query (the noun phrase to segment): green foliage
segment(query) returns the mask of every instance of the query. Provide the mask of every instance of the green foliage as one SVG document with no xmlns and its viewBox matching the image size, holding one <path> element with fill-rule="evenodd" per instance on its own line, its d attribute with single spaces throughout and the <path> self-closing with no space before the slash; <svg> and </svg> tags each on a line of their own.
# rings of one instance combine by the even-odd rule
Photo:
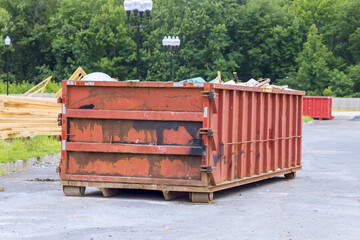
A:
<svg viewBox="0 0 360 240">
<path fill-rule="evenodd" d="M 352 80 L 348 78 L 348 77 L 345 73 L 336 69 L 329 74 L 330 82 L 331 85 L 333 89 L 332 91 L 334 96 L 339 97 L 343 97 L 351 94 L 352 92 L 353 84 Z"/>
<path fill-rule="evenodd" d="M 9 93 L 14 94 L 23 94 L 29 90 L 35 85 L 26 81 L 22 81 L 24 82 L 17 82 L 9 83 Z M 55 93 L 59 91 L 61 87 L 61 83 L 60 82 L 50 81 L 45 89 L 44 93 Z M 6 82 L 0 81 L 0 94 L 6 94 L 7 90 L 7 86 Z"/>
<path fill-rule="evenodd" d="M 349 78 L 353 81 L 354 85 L 354 92 L 356 92 L 360 93 L 360 63 L 359 65 L 355 65 L 351 66 L 347 69 L 347 74 Z"/>
<path fill-rule="evenodd" d="M 303 116 L 302 119 L 302 121 L 306 123 L 307 122 L 314 121 L 314 119 L 312 117 L 308 116 Z"/>
<path fill-rule="evenodd" d="M 144 41 L 141 55 L 143 60 L 140 64 L 148 70 L 141 73 L 149 81 L 165 81 L 169 80 L 169 60 L 165 56 L 162 47 L 162 40 L 164 36 L 171 35 L 179 35 L 182 41 L 179 53 L 174 59 L 175 80 L 180 80 L 200 76 L 207 80 L 214 79 L 218 70 L 224 72 L 226 77 L 230 77 L 233 71 L 238 67 L 237 63 L 241 57 L 241 54 L 231 50 L 233 44 L 228 33 L 228 28 L 224 17 L 227 2 L 207 0 L 202 1 L 172 0 L 155 1 L 154 9 L 158 9 L 152 13 L 151 27 L 147 29 L 143 37 Z"/>
<path fill-rule="evenodd" d="M 84 1 L 62 0 L 60 4 L 57 15 L 50 24 L 54 38 L 52 42 L 52 53 L 56 61 L 56 64 L 53 70 L 57 80 L 66 79 L 78 66 L 82 66 L 87 72 L 101 71 L 116 77 L 120 80 L 124 80 L 134 76 L 135 70 L 135 52 L 134 32 L 126 26 L 125 13 L 120 0 L 94 0 Z"/>
<path fill-rule="evenodd" d="M 294 7 L 297 15 L 302 18 L 308 27 L 309 27 L 314 24 L 318 27 L 322 26 L 330 22 L 334 17 L 335 11 L 337 10 L 333 7 L 337 1 L 338 0 L 294 0 Z"/>
<path fill-rule="evenodd" d="M 165 56 L 161 41 L 165 35 L 180 36 L 181 46 L 178 55 L 174 58 L 173 77 L 175 81 L 200 76 L 207 80 L 214 79 L 220 69 L 224 80 L 232 79 L 232 72 L 236 71 L 243 82 L 251 78 L 268 77 L 278 84 L 286 84 L 296 89 L 305 90 L 311 95 L 321 95 L 352 96 L 360 92 L 360 0 L 221 0 L 155 0 L 149 27 L 141 30 L 140 53 L 140 79 L 148 81 L 169 81 L 169 59 Z M 10 78 L 11 82 L 10 93 L 23 93 L 35 84 L 51 75 L 56 82 L 67 79 L 79 65 L 89 73 L 97 71 L 104 72 L 120 80 L 134 79 L 136 75 L 136 30 L 127 27 L 127 19 L 123 6 L 123 0 L 91 0 L 85 1 L 63 0 L 0 0 L 0 40 L 9 35 L 12 39 L 10 50 Z M 0 81 L 6 80 L 6 50 L 4 45 L 0 43 Z M 47 91 L 55 91 L 61 86 L 52 83 L 47 87 Z M 0 92 L 4 94 L 4 84 L 0 82 Z"/>
<path fill-rule="evenodd" d="M 329 67 L 329 62 L 333 57 L 332 53 L 328 51 L 327 47 L 322 43 L 322 35 L 319 35 L 316 26 L 312 25 L 310 29 L 307 41 L 304 45 L 303 51 L 300 54 L 297 60 L 299 65 L 299 69 L 297 75 L 297 80 L 298 78 L 300 88 L 306 91 L 320 91 L 328 85 L 329 81 L 330 68 Z"/>
<path fill-rule="evenodd" d="M 331 86 L 327 88 L 323 91 L 323 96 L 333 96 L 332 87 Z"/>
<path fill-rule="evenodd" d="M 302 43 L 305 36 L 302 30 L 303 23 L 301 19 L 297 18 L 293 9 L 289 1 L 283 0 L 274 1 L 270 0 L 253 0 L 244 5 L 239 7 L 237 15 L 238 19 L 234 25 L 234 42 L 233 51 L 239 51 L 243 55 L 239 71 L 241 78 L 246 80 L 252 77 L 269 77 L 275 80 L 284 77 L 290 72 L 294 71 L 296 64 L 295 60 L 297 55 L 301 50 Z"/>
<path fill-rule="evenodd" d="M 9 142 L 5 142 L 4 140 L 0 140 L 0 163 L 5 163 L 14 161 L 19 160 L 26 160 L 30 158 L 39 157 L 46 155 L 60 152 L 61 146 L 60 142 L 57 142 L 56 137 L 52 136 L 36 136 L 29 139 L 28 138 L 20 139 L 14 139 Z"/>
<path fill-rule="evenodd" d="M 360 24 L 360 1 L 356 0 L 338 0 L 334 6 L 336 11 L 335 12 L 333 20 L 323 28 L 324 35 L 328 46 L 330 50 L 334 52 L 335 55 L 343 58 L 348 65 L 352 65 L 356 63 L 360 63 L 359 45 L 360 35 L 359 37 L 360 32 L 359 28 Z"/>
</svg>

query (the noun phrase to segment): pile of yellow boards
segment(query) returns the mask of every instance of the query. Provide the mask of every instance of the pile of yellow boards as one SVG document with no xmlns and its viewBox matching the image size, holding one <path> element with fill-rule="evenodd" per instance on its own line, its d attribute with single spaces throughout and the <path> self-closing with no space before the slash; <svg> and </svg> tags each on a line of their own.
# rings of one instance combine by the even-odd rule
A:
<svg viewBox="0 0 360 240">
<path fill-rule="evenodd" d="M 29 90 L 20 97 L 10 96 L 0 96 L 0 140 L 4 139 L 42 135 L 59 135 L 61 131 L 61 127 L 58 126 L 58 114 L 61 113 L 61 104 L 57 104 L 57 99 L 62 93 L 62 88 L 56 93 L 54 98 L 43 98 L 41 97 L 46 87 L 52 78 L 52 75 L 46 79 Z M 78 81 L 88 74 L 84 71 L 80 66 L 69 79 L 71 81 Z M 40 97 L 32 97 L 39 92 Z"/>
<path fill-rule="evenodd" d="M 0 139 L 4 139 L 40 135 L 58 135 L 62 129 L 58 126 L 57 119 L 58 115 L 61 111 L 61 104 L 57 104 L 57 99 L 51 98 L 23 97 L 7 96 L 0 96 Z"/>
</svg>

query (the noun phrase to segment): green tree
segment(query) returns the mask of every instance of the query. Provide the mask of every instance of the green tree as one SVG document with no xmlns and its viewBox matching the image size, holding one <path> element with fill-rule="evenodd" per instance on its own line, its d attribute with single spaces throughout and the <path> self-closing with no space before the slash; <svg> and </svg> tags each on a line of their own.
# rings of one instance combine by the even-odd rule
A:
<svg viewBox="0 0 360 240">
<path fill-rule="evenodd" d="M 294 0 L 294 8 L 296 12 L 297 16 L 301 17 L 305 22 L 308 27 L 309 27 L 314 24 L 319 28 L 320 28 L 330 22 L 331 22 L 334 17 L 335 11 L 336 11 L 334 7 L 335 3 L 339 0 Z"/>
<path fill-rule="evenodd" d="M 118 0 L 98 0 L 82 1 L 62 0 L 57 14 L 51 23 L 52 33 L 54 36 L 52 43 L 52 52 L 56 60 L 55 71 L 57 76 L 66 79 L 79 66 L 84 67 L 87 72 L 101 71 L 117 77 L 121 80 L 125 80 L 134 75 L 135 59 L 135 44 L 132 37 L 134 35 L 127 26 L 125 13 L 122 5 L 122 1 Z"/>
<path fill-rule="evenodd" d="M 353 92 L 353 86 L 354 84 L 350 78 L 343 72 L 336 69 L 332 71 L 331 71 L 329 75 L 330 80 L 331 88 L 332 91 L 334 96 L 339 97 L 343 97 L 351 95 Z"/>
<path fill-rule="evenodd" d="M 334 4 L 335 12 L 334 18 L 332 22 L 323 27 L 324 38 L 326 43 L 330 50 L 334 52 L 335 56 L 343 58 L 348 66 L 360 63 L 359 43 L 360 37 L 360 32 L 359 28 L 360 24 L 360 1 L 356 0 L 342 0 L 337 2 L 335 6 Z"/>
<path fill-rule="evenodd" d="M 347 75 L 350 80 L 354 83 L 354 88 L 353 86 L 354 93 L 360 93 L 360 65 L 352 65 L 354 66 L 350 66 L 347 70 Z"/>
<path fill-rule="evenodd" d="M 3 8 L 0 7 L 0 40 L 3 41 L 10 31 L 11 32 L 10 26 L 11 18 L 10 14 Z M 1 56 L 4 56 L 0 58 L 0 69 L 1 67 L 0 73 L 0 77 L 5 71 L 6 57 L 5 57 L 6 48 L 4 44 L 0 44 L 0 50 Z"/>
<path fill-rule="evenodd" d="M 235 30 L 232 37 L 234 44 L 233 50 L 238 51 L 244 55 L 243 59 L 240 63 L 239 75 L 246 80 L 252 77 L 269 77 L 275 80 L 284 77 L 296 69 L 296 56 L 301 50 L 303 42 L 306 36 L 301 19 L 297 18 L 291 2 L 286 0 L 249 0 L 246 5 L 239 6 L 236 15 L 238 19 L 235 26 Z"/>
<path fill-rule="evenodd" d="M 58 0 L 29 0 L 25 1 L 19 0 L 0 0 L 0 5 L 2 9 L 0 13 L 3 17 L 6 10 L 5 17 L 5 25 L 2 29 L 2 34 L 10 36 L 12 40 L 11 53 L 11 72 L 16 74 L 16 81 L 28 80 L 31 81 L 36 81 L 37 71 L 37 67 L 43 65 L 44 62 L 48 62 L 49 66 L 53 64 L 51 50 L 51 36 L 49 33 L 48 23 L 57 10 Z"/>
<path fill-rule="evenodd" d="M 231 51 L 233 44 L 228 34 L 228 29 L 225 23 L 224 12 L 226 8 L 224 5 L 232 1 L 217 1 L 209 0 L 199 1 L 177 0 L 163 0 L 154 2 L 154 11 L 152 15 L 152 19 L 149 28 L 145 30 L 143 47 L 141 52 L 142 60 L 142 66 L 148 71 L 141 74 L 146 75 L 146 79 L 150 81 L 169 80 L 169 60 L 164 56 L 164 52 L 162 46 L 162 40 L 164 36 L 179 36 L 181 40 L 180 50 L 174 61 L 174 79 L 177 80 L 200 76 L 208 80 L 215 78 L 218 70 L 226 73 L 228 78 L 237 67 L 237 63 L 241 55 L 235 52 Z"/>
<path fill-rule="evenodd" d="M 303 51 L 299 55 L 298 59 L 299 69 L 296 78 L 299 83 L 300 90 L 310 91 L 310 94 L 320 95 L 327 86 L 329 86 L 330 81 L 329 77 L 331 69 L 330 68 L 331 62 L 334 62 L 334 57 L 332 53 L 328 51 L 327 47 L 322 43 L 322 35 L 319 35 L 316 26 L 312 25 L 310 29 L 307 41 L 304 45 Z"/>
</svg>

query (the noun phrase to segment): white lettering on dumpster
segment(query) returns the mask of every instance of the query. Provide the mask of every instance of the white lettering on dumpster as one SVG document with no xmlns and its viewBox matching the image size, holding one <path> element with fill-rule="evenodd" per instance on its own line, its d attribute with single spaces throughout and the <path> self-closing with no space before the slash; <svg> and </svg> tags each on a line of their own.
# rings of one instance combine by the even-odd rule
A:
<svg viewBox="0 0 360 240">
<path fill-rule="evenodd" d="M 207 118 L 208 114 L 208 107 L 205 107 L 204 110 L 204 118 Z"/>
<path fill-rule="evenodd" d="M 66 114 L 66 108 L 65 104 L 62 104 L 62 113 L 65 114 Z"/>
<path fill-rule="evenodd" d="M 66 141 L 64 140 L 62 140 L 62 150 L 64 150 L 65 152 L 66 148 Z"/>
</svg>

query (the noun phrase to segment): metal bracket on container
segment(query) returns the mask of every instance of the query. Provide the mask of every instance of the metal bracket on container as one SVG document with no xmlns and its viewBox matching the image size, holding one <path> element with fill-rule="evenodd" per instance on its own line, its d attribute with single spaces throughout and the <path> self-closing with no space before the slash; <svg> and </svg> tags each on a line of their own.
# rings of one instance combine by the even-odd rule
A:
<svg viewBox="0 0 360 240">
<path fill-rule="evenodd" d="M 200 131 L 201 136 L 202 135 L 206 135 L 210 137 L 211 136 L 213 136 L 213 130 L 209 128 L 201 128 Z"/>
<path fill-rule="evenodd" d="M 200 96 L 207 97 L 210 99 L 215 99 L 217 95 L 215 92 L 211 91 L 202 91 L 201 93 L 203 94 Z"/>
<path fill-rule="evenodd" d="M 208 138 L 209 136 L 209 141 L 211 145 L 211 147 L 214 151 L 216 149 L 217 143 L 217 135 L 215 136 L 216 133 L 214 133 L 213 129 L 207 128 L 201 128 L 200 131 L 200 135 L 207 135 Z"/>
<path fill-rule="evenodd" d="M 213 113 L 217 114 L 217 101 L 214 100 L 217 98 L 217 93 L 213 91 L 201 91 L 202 95 L 200 96 L 206 97 L 210 99 L 210 103 Z"/>
<path fill-rule="evenodd" d="M 212 166 L 202 165 L 201 167 L 201 171 L 204 172 L 208 173 L 212 173 L 214 169 L 213 168 Z"/>
<path fill-rule="evenodd" d="M 214 185 L 215 187 L 216 183 L 215 178 L 214 176 L 214 173 L 213 173 L 215 169 L 215 167 L 206 165 L 202 165 L 201 168 L 201 172 L 203 172 L 208 175 L 209 184 Z"/>
</svg>

